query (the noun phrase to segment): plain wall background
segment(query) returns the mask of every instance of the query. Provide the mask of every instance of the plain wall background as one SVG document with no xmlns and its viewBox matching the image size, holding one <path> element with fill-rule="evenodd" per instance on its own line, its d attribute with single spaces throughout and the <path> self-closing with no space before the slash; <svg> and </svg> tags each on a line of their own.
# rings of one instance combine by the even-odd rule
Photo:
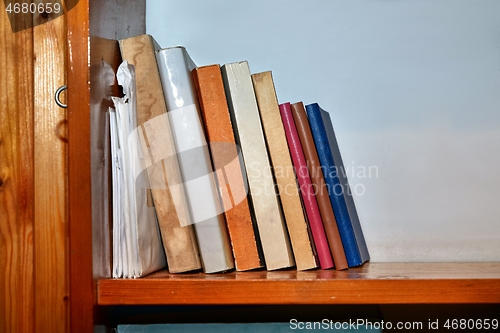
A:
<svg viewBox="0 0 500 333">
<path fill-rule="evenodd" d="M 163 47 L 184 45 L 198 66 L 248 60 L 252 72 L 272 70 L 279 102 L 317 102 L 330 113 L 351 184 L 360 194 L 354 198 L 373 261 L 500 261 L 500 1 L 495 0 L 159 0 L 147 0 L 147 30 Z"/>
</svg>

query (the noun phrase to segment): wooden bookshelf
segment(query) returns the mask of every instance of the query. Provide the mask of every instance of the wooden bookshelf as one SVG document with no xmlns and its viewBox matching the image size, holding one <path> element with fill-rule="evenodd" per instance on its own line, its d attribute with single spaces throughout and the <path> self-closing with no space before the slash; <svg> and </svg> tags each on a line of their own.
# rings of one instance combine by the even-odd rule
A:
<svg viewBox="0 0 500 333">
<path fill-rule="evenodd" d="M 287 270 L 271 272 L 262 271 L 250 272 L 236 272 L 221 274 L 170 274 L 164 270 L 140 279 L 102 279 L 97 282 L 97 301 L 99 305 L 179 305 L 238 304 L 242 305 L 269 304 L 381 304 L 500 303 L 500 263 L 368 263 L 361 267 L 342 271 L 326 270 L 304 271 Z"/>
<path fill-rule="evenodd" d="M 67 15 L 68 55 L 68 160 L 69 272 L 70 289 L 69 298 L 70 332 L 92 332 L 96 323 L 106 323 L 105 310 L 120 305 L 272 305 L 373 304 L 433 304 L 500 303 L 500 263 L 368 263 L 361 267 L 343 271 L 321 270 L 302 272 L 287 270 L 268 272 L 262 271 L 219 274 L 171 274 L 161 271 L 136 280 L 110 279 L 110 249 L 108 204 L 105 199 L 103 178 L 95 177 L 97 172 L 103 173 L 99 165 L 92 164 L 92 160 L 102 152 L 97 151 L 92 140 L 102 136 L 102 126 L 96 121 L 105 111 L 109 101 L 105 92 L 109 89 L 102 85 L 104 62 L 116 69 L 119 59 L 115 40 L 145 32 L 145 1 L 81 0 Z"/>
</svg>

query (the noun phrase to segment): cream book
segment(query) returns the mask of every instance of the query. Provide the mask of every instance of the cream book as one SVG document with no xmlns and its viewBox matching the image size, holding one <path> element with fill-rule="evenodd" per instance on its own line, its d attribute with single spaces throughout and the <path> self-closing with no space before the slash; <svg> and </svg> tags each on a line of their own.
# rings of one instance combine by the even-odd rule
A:
<svg viewBox="0 0 500 333">
<path fill-rule="evenodd" d="M 181 46 L 157 50 L 156 56 L 169 118 L 171 124 L 182 176 L 195 229 L 203 265 L 205 272 L 210 273 L 225 271 L 234 268 L 234 262 L 226 226 L 211 161 L 198 107 L 196 94 L 191 79 L 191 70 L 196 67 L 185 49 Z"/>
<path fill-rule="evenodd" d="M 122 58 L 135 66 L 137 113 L 137 125 L 136 138 L 145 146 L 143 151 L 151 186 L 151 191 L 157 216 L 167 260 L 169 271 L 175 273 L 201 269 L 202 265 L 200 260 L 194 231 L 192 225 L 192 219 L 188 207 L 187 199 L 182 183 L 182 179 L 176 153 L 175 145 L 166 106 L 155 56 L 155 50 L 160 48 L 150 35 L 141 35 L 119 41 Z"/>
<path fill-rule="evenodd" d="M 305 270 L 318 267 L 317 263 L 314 248 L 303 209 L 292 162 L 281 117 L 271 71 L 261 73 L 253 74 L 252 79 L 268 149 L 271 160 L 279 196 L 286 222 L 292 246 L 297 268 L 299 270 Z"/>
<path fill-rule="evenodd" d="M 276 193 L 267 149 L 248 63 L 245 61 L 223 65 L 221 69 L 236 140 L 241 148 L 246 172 L 248 179 L 250 196 L 265 258 L 266 265 L 268 270 L 273 270 L 293 266 L 295 263 L 287 231 L 278 198 Z"/>
</svg>

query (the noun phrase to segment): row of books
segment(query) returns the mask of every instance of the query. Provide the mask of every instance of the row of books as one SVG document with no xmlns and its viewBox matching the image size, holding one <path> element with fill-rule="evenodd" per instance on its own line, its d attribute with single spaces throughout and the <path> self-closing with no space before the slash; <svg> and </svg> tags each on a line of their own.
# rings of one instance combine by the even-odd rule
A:
<svg viewBox="0 0 500 333">
<path fill-rule="evenodd" d="M 197 67 L 183 47 L 162 48 L 147 34 L 118 41 L 124 62 L 117 76 L 126 97 L 115 100 L 115 111 L 110 112 L 111 151 L 113 163 L 113 277 L 138 277 L 167 266 L 171 274 L 203 269 L 207 274 L 235 269 L 241 271 L 263 268 L 273 270 L 295 266 L 298 270 L 335 268 L 342 269 L 360 265 L 370 258 L 345 172 L 330 117 L 318 104 L 278 103 L 271 72 L 251 74 L 247 61 L 235 63 Z"/>
</svg>

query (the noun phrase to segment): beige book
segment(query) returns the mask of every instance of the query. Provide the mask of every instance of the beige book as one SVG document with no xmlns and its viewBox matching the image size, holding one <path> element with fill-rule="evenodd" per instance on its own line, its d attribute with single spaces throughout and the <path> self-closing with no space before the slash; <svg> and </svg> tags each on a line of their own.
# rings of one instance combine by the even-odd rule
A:
<svg viewBox="0 0 500 333">
<path fill-rule="evenodd" d="M 243 62 L 227 64 L 221 68 L 223 78 L 236 140 L 241 148 L 246 172 L 248 179 L 251 200 L 264 254 L 267 270 L 273 270 L 291 266 L 295 264 L 287 231 L 274 185 L 272 173 L 254 91 L 248 63 L 244 60 Z"/>
<path fill-rule="evenodd" d="M 309 236 L 308 226 L 302 206 L 294 170 L 289 150 L 281 117 L 271 71 L 253 74 L 252 79 L 268 149 L 271 160 L 279 196 L 283 210 L 291 241 L 296 264 L 298 270 L 305 270 L 317 267 L 317 262 L 314 253 L 313 244 Z"/>
<path fill-rule="evenodd" d="M 125 39 L 119 41 L 122 58 L 135 66 L 136 86 L 137 114 L 138 135 L 145 144 L 143 151 L 149 163 L 147 170 L 151 185 L 151 190 L 167 259 L 168 267 L 171 273 L 185 272 L 202 268 L 195 235 L 183 185 L 179 166 L 176 154 L 175 145 L 169 120 L 155 55 L 155 50 L 161 49 L 150 35 L 142 35 Z"/>
</svg>

